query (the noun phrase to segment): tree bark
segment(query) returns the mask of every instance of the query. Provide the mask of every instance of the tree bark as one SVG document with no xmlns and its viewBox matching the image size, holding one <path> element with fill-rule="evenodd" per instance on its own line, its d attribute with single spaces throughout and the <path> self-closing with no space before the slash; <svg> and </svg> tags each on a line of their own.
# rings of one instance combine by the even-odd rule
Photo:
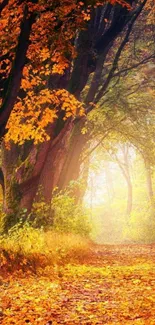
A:
<svg viewBox="0 0 155 325">
<path fill-rule="evenodd" d="M 31 210 L 33 202 L 36 200 L 45 200 L 45 202 L 50 203 L 52 196 L 53 189 L 57 186 L 60 190 L 65 188 L 69 184 L 70 180 L 77 180 L 80 172 L 80 156 L 86 142 L 86 137 L 81 132 L 82 124 L 78 122 L 75 126 L 73 120 L 69 120 L 65 125 L 57 137 L 50 141 L 44 143 L 39 146 L 31 145 L 29 152 L 26 158 L 22 156 L 22 151 L 25 153 L 26 148 L 24 146 L 23 150 L 14 145 L 11 146 L 11 150 L 7 150 L 3 145 L 3 164 L 2 168 L 5 181 L 5 186 L 4 209 L 7 214 L 16 214 L 23 209 L 29 214 Z M 54 132 L 51 125 L 51 134 Z"/>
<path fill-rule="evenodd" d="M 39 185 L 42 189 L 42 192 L 45 199 L 48 203 L 51 199 L 53 190 L 55 187 L 59 187 L 59 189 L 63 189 L 62 188 L 59 183 L 60 175 L 63 169 L 65 162 L 70 146 L 70 135 L 72 131 L 73 133 L 74 125 L 72 120 L 67 123 L 58 136 L 51 144 L 49 148 L 45 163 L 41 171 L 39 179 Z"/>
</svg>

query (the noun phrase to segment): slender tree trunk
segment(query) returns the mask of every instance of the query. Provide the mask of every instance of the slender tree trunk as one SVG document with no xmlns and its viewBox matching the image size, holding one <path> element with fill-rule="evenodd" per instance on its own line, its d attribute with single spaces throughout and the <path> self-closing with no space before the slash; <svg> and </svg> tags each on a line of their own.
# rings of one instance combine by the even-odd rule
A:
<svg viewBox="0 0 155 325">
<path fill-rule="evenodd" d="M 2 152 L 2 166 L 1 171 L 3 175 L 3 185 L 4 201 L 3 199 L 4 206 L 4 210 L 6 213 L 10 213 L 17 203 L 18 204 L 19 195 L 18 191 L 18 187 L 15 180 L 14 175 L 14 166 L 17 166 L 18 156 L 18 149 L 16 145 L 12 144 L 11 149 L 12 150 L 7 150 L 3 145 Z"/>
<path fill-rule="evenodd" d="M 105 163 L 105 170 L 106 184 L 108 197 L 109 205 L 110 209 L 111 207 L 111 203 L 113 199 L 114 195 L 114 190 L 113 181 L 111 173 L 109 166 L 109 164 L 107 160 Z"/>
<path fill-rule="evenodd" d="M 147 159 L 146 161 L 145 159 L 146 178 L 147 186 L 148 197 L 152 205 L 154 205 L 153 200 L 154 195 L 153 190 L 152 178 L 152 174 L 150 164 Z"/>
<path fill-rule="evenodd" d="M 121 161 L 115 154 L 115 158 L 126 181 L 127 185 L 127 199 L 126 212 L 127 218 L 131 218 L 130 217 L 132 210 L 133 192 L 132 188 L 132 184 L 130 172 L 129 157 L 129 149 L 128 144 L 122 147 L 123 159 L 125 161 Z"/>
<path fill-rule="evenodd" d="M 132 196 L 133 198 L 132 189 L 132 185 L 130 177 L 127 179 L 126 178 L 127 184 L 128 194 L 127 198 L 127 202 L 126 215 L 130 217 L 132 210 Z"/>
<path fill-rule="evenodd" d="M 2 188 L 3 194 L 3 198 L 4 196 L 4 192 L 5 194 L 4 187 L 4 177 L 2 169 L 0 167 L 0 184 Z"/>
</svg>

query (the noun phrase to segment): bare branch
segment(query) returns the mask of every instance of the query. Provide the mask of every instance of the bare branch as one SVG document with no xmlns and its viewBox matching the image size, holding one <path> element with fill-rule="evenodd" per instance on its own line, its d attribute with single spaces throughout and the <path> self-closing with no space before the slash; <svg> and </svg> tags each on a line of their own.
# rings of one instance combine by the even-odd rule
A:
<svg viewBox="0 0 155 325">
<path fill-rule="evenodd" d="M 118 64 L 119 59 L 122 52 L 126 44 L 129 40 L 129 37 L 132 30 L 134 24 L 137 18 L 140 14 L 147 0 L 144 0 L 134 13 L 130 21 L 128 26 L 127 31 L 124 38 L 117 51 L 115 57 L 112 67 L 107 78 L 102 87 L 97 95 L 95 99 L 95 103 L 96 103 L 102 98 L 103 94 L 107 88 L 110 82 L 114 75 L 115 70 L 116 71 Z"/>
<path fill-rule="evenodd" d="M 124 73 L 129 71 L 133 69 L 135 69 L 141 65 L 143 65 L 150 61 L 151 60 L 155 58 L 155 54 L 153 54 L 145 58 L 139 62 L 127 68 L 125 68 L 119 71 L 113 75 L 113 78 L 119 76 Z"/>
<path fill-rule="evenodd" d="M 108 136 L 109 132 L 113 130 L 116 126 L 125 120 L 125 117 L 123 117 L 114 127 L 112 124 L 112 126 L 108 128 L 104 134 L 104 135 L 100 140 L 87 154 L 82 160 L 81 163 L 82 163 L 96 150 L 102 143 L 104 139 Z"/>
</svg>

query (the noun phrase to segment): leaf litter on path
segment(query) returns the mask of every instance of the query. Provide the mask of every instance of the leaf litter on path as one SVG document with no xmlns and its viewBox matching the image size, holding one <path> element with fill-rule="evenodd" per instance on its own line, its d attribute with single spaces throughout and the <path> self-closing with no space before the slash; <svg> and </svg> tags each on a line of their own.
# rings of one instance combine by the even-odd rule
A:
<svg viewBox="0 0 155 325">
<path fill-rule="evenodd" d="M 80 324 L 86 325 L 108 324 L 137 325 L 142 324 L 151 325 L 155 324 L 155 246 L 143 245 L 123 246 L 96 246 L 92 248 L 90 255 L 81 262 L 82 260 L 62 266 L 57 266 L 57 272 L 53 271 L 53 267 L 43 274 L 19 273 L 10 274 L 6 277 L 1 277 L 0 282 L 0 324 L 5 325 L 22 325 L 26 324 L 51 325 L 62 324 L 73 325 Z"/>
</svg>

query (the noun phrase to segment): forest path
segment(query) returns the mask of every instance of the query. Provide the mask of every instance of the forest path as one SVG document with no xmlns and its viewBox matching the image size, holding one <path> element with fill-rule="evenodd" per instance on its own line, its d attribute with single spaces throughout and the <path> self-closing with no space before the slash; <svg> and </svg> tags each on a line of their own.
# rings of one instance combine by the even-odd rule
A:
<svg viewBox="0 0 155 325">
<path fill-rule="evenodd" d="M 13 275 L 0 281 L 0 294 L 1 298 L 0 321 L 2 325 L 14 324 L 18 325 L 31 324 L 48 325 L 65 324 L 69 325 L 76 324 L 82 325 L 101 324 L 119 324 L 126 325 L 131 324 L 136 325 L 142 324 L 151 325 L 155 324 L 155 245 L 139 245 L 99 246 L 95 245 L 91 250 L 89 256 L 86 256 L 77 263 L 60 266 L 51 267 L 48 271 L 48 275 L 33 275 L 29 274 L 21 275 Z"/>
</svg>

